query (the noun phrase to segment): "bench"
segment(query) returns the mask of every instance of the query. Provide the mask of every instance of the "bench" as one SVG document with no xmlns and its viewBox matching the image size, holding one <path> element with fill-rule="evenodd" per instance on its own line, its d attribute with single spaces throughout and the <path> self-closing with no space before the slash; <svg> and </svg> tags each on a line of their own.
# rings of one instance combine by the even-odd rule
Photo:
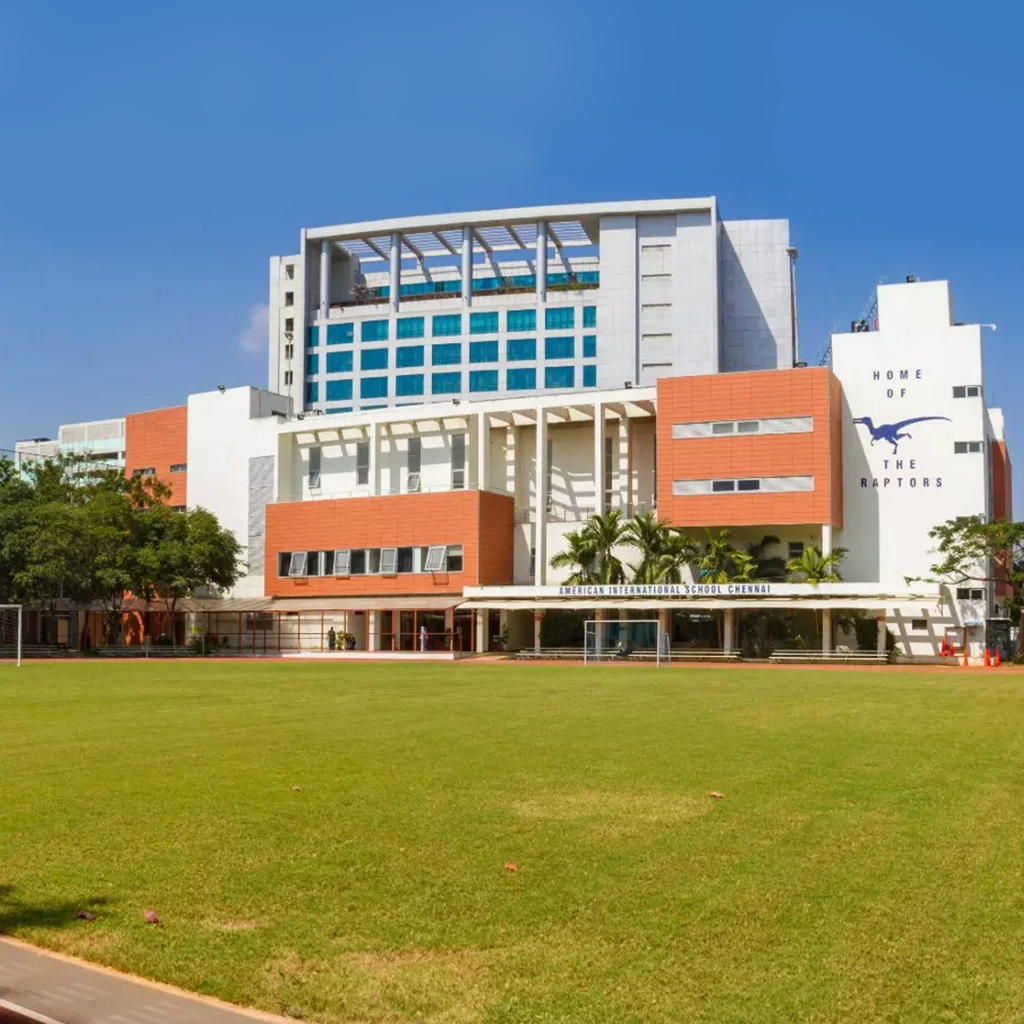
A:
<svg viewBox="0 0 1024 1024">
<path fill-rule="evenodd" d="M 856 651 L 835 651 L 831 652 L 791 650 L 781 651 L 777 650 L 770 655 L 769 661 L 773 663 L 827 663 L 850 664 L 888 664 L 888 654 L 880 654 L 876 652 Z"/>
<path fill-rule="evenodd" d="M 685 648 L 672 648 L 669 654 L 663 654 L 663 661 L 736 661 L 740 659 L 739 650 L 724 651 L 720 649 Z M 525 648 L 515 653 L 516 660 L 584 660 L 584 649 L 580 647 L 563 647 L 559 648 L 541 648 L 538 652 L 532 648 Z M 599 660 L 591 651 L 588 655 L 589 660 L 608 662 L 643 661 L 657 661 L 657 653 L 652 649 L 635 650 L 627 654 L 619 655 L 614 647 L 604 648 Z"/>
</svg>

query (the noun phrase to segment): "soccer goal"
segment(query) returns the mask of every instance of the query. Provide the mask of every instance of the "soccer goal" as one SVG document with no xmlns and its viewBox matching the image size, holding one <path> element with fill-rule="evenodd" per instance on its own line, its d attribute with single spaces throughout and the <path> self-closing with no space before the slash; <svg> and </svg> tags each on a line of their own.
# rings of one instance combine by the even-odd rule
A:
<svg viewBox="0 0 1024 1024">
<path fill-rule="evenodd" d="M 20 667 L 22 660 L 22 609 L 20 605 L 0 605 L 0 662 L 10 660 Z"/>
<path fill-rule="evenodd" d="M 659 666 L 669 660 L 669 638 L 667 633 L 662 633 L 659 620 L 587 620 L 584 624 L 584 662 L 589 663 L 635 660 L 653 661 Z"/>
</svg>

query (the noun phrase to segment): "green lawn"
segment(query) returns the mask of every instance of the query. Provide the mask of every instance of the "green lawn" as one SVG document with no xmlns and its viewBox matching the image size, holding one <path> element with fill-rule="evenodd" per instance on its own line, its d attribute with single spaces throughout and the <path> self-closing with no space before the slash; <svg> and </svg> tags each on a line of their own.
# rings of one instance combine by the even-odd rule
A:
<svg viewBox="0 0 1024 1024">
<path fill-rule="evenodd" d="M 326 1022 L 715 1022 L 1024 1021 L 1024 675 L 1007 672 L 600 668 L 494 665 L 102 664 L 0 667 L 0 930 L 46 946 L 237 1002 Z M 163 916 L 162 931 L 141 920 L 147 906 Z M 92 906 L 98 921 L 73 920 L 75 910 Z"/>
</svg>

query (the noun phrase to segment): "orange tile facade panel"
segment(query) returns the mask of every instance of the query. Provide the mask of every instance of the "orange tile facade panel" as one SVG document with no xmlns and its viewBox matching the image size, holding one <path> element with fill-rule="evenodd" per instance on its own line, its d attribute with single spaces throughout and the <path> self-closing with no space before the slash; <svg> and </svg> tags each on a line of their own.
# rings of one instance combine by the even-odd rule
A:
<svg viewBox="0 0 1024 1024">
<path fill-rule="evenodd" d="M 187 406 L 172 408 L 132 414 L 126 416 L 126 472 L 130 475 L 141 469 L 153 468 L 157 478 L 173 490 L 167 503 L 176 506 L 187 504 L 187 471 L 171 472 L 171 467 L 187 464 Z"/>
<path fill-rule="evenodd" d="M 657 434 L 658 509 L 661 516 L 676 526 L 722 526 L 829 523 L 842 525 L 841 409 L 839 383 L 828 368 L 803 368 L 791 370 L 734 373 L 661 379 L 658 383 Z M 673 424 L 809 416 L 813 418 L 813 430 L 807 433 L 730 436 L 673 439 Z M 815 488 L 809 492 L 674 495 L 673 481 L 813 475 Z"/>
<path fill-rule="evenodd" d="M 285 503 L 266 506 L 265 593 L 275 597 L 448 593 L 461 593 L 464 586 L 511 583 L 512 578 L 513 532 L 513 503 L 511 497 L 479 491 L 458 491 L 433 494 L 415 494 Z M 279 552 L 438 545 L 463 545 L 463 572 L 402 574 L 394 576 L 369 575 L 349 577 L 279 578 L 277 572 Z"/>
<path fill-rule="evenodd" d="M 1012 520 L 1013 516 L 1012 501 L 1012 467 L 1007 446 L 1005 441 L 994 441 L 990 446 L 991 458 L 992 502 L 994 518 Z M 996 583 L 996 592 L 998 597 L 1011 597 L 1013 593 L 1012 585 L 1003 579 Z"/>
</svg>

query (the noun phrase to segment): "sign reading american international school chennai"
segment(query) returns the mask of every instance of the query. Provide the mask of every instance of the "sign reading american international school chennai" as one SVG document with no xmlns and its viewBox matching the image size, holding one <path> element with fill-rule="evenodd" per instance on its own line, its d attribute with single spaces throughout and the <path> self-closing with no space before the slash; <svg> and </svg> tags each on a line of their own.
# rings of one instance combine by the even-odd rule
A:
<svg viewBox="0 0 1024 1024">
<path fill-rule="evenodd" d="M 558 596 L 571 597 L 716 597 L 741 596 L 772 596 L 774 585 L 767 583 L 738 583 L 690 583 L 668 584 L 591 584 L 558 586 Z M 788 586 L 786 591 L 793 592 Z"/>
</svg>

